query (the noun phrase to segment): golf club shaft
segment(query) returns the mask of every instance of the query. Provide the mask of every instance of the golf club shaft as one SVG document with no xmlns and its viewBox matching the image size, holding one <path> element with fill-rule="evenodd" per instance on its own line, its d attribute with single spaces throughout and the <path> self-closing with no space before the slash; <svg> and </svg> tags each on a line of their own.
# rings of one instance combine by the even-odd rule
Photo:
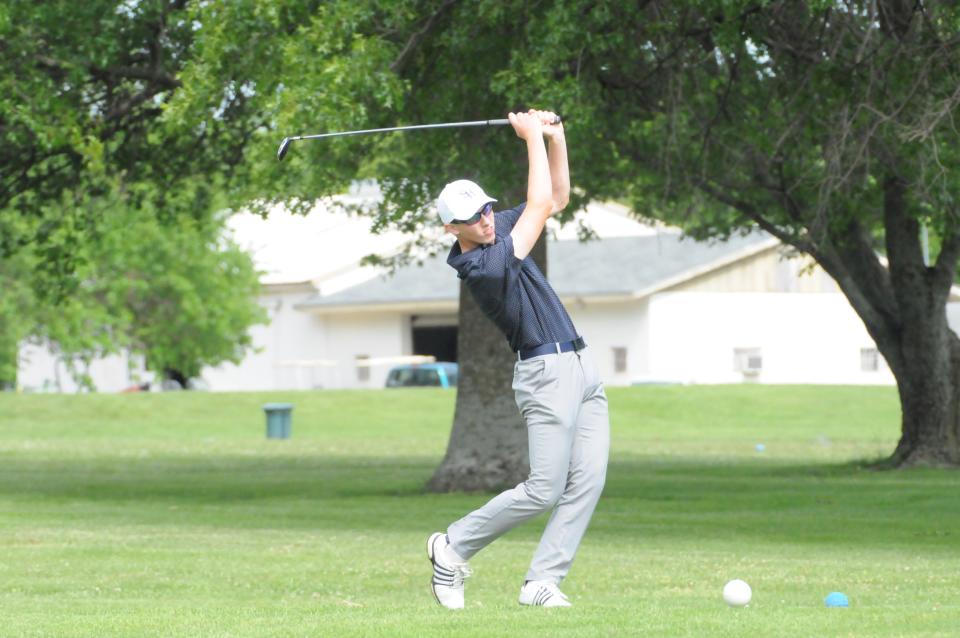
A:
<svg viewBox="0 0 960 638">
<path fill-rule="evenodd" d="M 277 153 L 278 160 L 282 160 L 286 153 L 292 141 L 301 140 L 318 139 L 331 137 L 390 132 L 426 129 L 510 125 L 509 119 L 491 119 L 486 120 L 406 126 L 328 133 L 287 137 L 283 139 Z M 560 124 L 561 118 L 557 115 L 552 124 Z"/>
<path fill-rule="evenodd" d="M 469 127 L 474 126 L 508 125 L 510 120 L 504 119 L 487 120 L 447 123 L 416 125 L 351 131 L 297 136 L 288 139 L 295 140 L 317 139 L 329 137 L 400 131 L 440 128 Z"/>
</svg>

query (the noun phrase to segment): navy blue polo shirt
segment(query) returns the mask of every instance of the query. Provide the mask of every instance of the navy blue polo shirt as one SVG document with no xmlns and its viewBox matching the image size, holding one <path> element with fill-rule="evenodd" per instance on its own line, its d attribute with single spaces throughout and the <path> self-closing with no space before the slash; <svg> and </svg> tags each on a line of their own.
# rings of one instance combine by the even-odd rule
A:
<svg viewBox="0 0 960 638">
<path fill-rule="evenodd" d="M 511 232 L 525 207 L 525 203 L 515 208 L 495 213 L 495 240 L 493 244 L 480 246 L 463 254 L 458 242 L 454 243 L 447 260 L 448 264 L 455 269 L 483 311 L 505 335 L 513 351 L 528 349 L 547 343 L 571 341 L 578 337 L 575 327 L 552 287 L 529 255 L 521 261 L 515 255 Z"/>
</svg>

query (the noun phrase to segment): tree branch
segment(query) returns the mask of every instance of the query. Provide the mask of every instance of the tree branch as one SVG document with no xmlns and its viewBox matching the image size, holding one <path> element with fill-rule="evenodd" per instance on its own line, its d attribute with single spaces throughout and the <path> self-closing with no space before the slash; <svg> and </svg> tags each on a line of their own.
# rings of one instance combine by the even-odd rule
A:
<svg viewBox="0 0 960 638">
<path fill-rule="evenodd" d="M 940 252 L 932 269 L 932 279 L 935 292 L 947 297 L 954 281 L 958 260 L 960 260 L 960 233 L 954 220 L 954 216 L 952 214 L 942 241 Z"/>
<path fill-rule="evenodd" d="M 920 224 L 907 210 L 906 193 L 907 185 L 904 179 L 896 175 L 889 175 L 882 184 L 883 194 L 883 213 L 886 251 L 889 262 L 889 270 L 893 291 L 899 305 L 901 314 L 914 315 L 925 315 L 931 310 L 930 305 L 931 282 L 928 278 L 921 245 L 919 238 Z"/>
<path fill-rule="evenodd" d="M 695 182 L 695 186 L 718 201 L 729 206 L 742 213 L 757 224 L 762 229 L 781 241 L 817 258 L 817 248 L 812 243 L 785 231 L 768 220 L 761 214 L 753 204 L 739 199 L 728 194 L 705 179 Z"/>
<path fill-rule="evenodd" d="M 864 291 L 864 295 L 871 300 L 871 304 L 889 321 L 898 322 L 899 313 L 889 270 L 881 262 L 870 235 L 856 219 L 851 219 L 843 229 L 837 231 L 837 240 L 833 244 L 841 261 Z"/>
<path fill-rule="evenodd" d="M 703 158 L 711 136 L 711 132 L 716 122 L 723 116 L 729 117 L 727 110 L 727 104 L 737 73 L 740 57 L 731 58 L 727 57 L 728 73 L 728 78 L 718 104 L 715 114 L 708 121 L 701 135 L 700 157 Z"/>
<path fill-rule="evenodd" d="M 870 282 L 874 280 L 880 288 L 885 288 L 886 272 L 876 273 L 876 269 L 863 263 L 859 260 L 850 260 L 849 256 L 831 246 L 826 246 L 818 262 L 834 279 L 839 287 L 863 322 L 868 332 L 884 353 L 891 366 L 899 365 L 896 347 L 899 319 L 895 312 L 890 313 L 890 303 L 893 297 L 886 297 L 878 307 L 879 290 L 875 289 Z"/>
<path fill-rule="evenodd" d="M 390 64 L 390 70 L 395 73 L 401 73 L 409 61 L 417 47 L 425 36 L 429 33 L 440 16 L 456 3 L 459 0 L 445 0 L 441 6 L 428 18 L 420 30 L 416 31 L 408 40 L 403 49 L 395 60 Z"/>
<path fill-rule="evenodd" d="M 159 69 L 144 68 L 125 66 L 117 66 L 105 68 L 94 67 L 89 67 L 92 76 L 104 79 L 131 79 L 144 80 L 161 86 L 167 89 L 174 89 L 179 88 L 183 85 L 177 78 Z"/>
<path fill-rule="evenodd" d="M 920 0 L 878 0 L 877 5 L 880 24 L 884 31 L 902 40 L 908 35 L 913 16 L 921 4 Z"/>
<path fill-rule="evenodd" d="M 756 223 L 759 227 L 784 243 L 792 246 L 814 258 L 834 279 L 847 296 L 875 339 L 890 337 L 892 328 L 898 321 L 897 308 L 889 282 L 888 274 L 881 264 L 858 225 L 852 223 L 847 232 L 848 242 L 841 246 L 829 243 L 822 246 L 785 231 L 765 218 L 753 204 L 737 198 L 705 180 L 701 180 L 695 186 L 717 200 L 741 212 Z"/>
</svg>

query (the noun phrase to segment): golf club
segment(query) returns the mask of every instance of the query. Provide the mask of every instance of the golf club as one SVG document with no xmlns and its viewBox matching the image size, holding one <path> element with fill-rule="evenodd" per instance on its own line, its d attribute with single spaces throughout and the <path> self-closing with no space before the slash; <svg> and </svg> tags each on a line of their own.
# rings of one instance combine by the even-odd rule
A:
<svg viewBox="0 0 960 638">
<path fill-rule="evenodd" d="M 282 140 L 277 152 L 278 161 L 282 161 L 288 151 L 290 143 L 296 140 L 303 140 L 374 133 L 442 128 L 510 125 L 508 119 L 492 119 L 487 120 L 418 125 L 395 127 L 361 130 L 286 137 Z M 561 122 L 561 117 L 557 116 L 552 123 L 557 124 Z"/>
</svg>

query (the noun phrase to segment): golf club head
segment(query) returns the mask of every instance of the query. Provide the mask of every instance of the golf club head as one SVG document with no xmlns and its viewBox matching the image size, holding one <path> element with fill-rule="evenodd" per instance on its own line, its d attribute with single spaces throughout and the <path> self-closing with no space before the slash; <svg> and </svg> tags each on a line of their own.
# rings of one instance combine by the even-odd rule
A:
<svg viewBox="0 0 960 638">
<path fill-rule="evenodd" d="M 287 153 L 291 140 L 289 137 L 285 137 L 282 141 L 278 149 L 277 153 L 277 157 L 278 161 L 282 161 Z"/>
</svg>

